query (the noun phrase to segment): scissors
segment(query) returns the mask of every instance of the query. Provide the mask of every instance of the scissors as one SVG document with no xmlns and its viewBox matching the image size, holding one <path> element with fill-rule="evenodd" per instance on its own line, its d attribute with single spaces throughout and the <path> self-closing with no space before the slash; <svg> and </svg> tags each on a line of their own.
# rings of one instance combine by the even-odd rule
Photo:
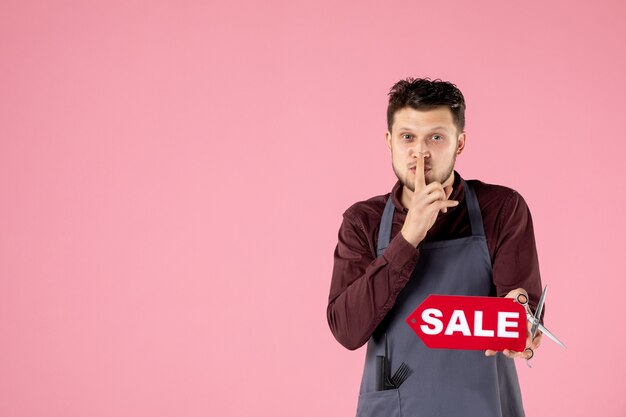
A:
<svg viewBox="0 0 626 417">
<path fill-rule="evenodd" d="M 544 305 L 547 288 L 547 284 L 544 288 L 535 312 L 534 315 L 530 309 L 528 295 L 521 293 L 516 296 L 515 301 L 522 305 L 526 311 L 527 320 L 531 323 L 531 344 L 536 335 L 536 331 L 539 330 L 548 337 L 563 348 L 567 349 L 567 347 L 553 334 L 539 322 Z M 529 347 L 524 350 L 526 351 L 530 351 L 531 356 L 527 358 L 527 365 L 531 368 L 529 361 L 534 355 L 533 350 Z"/>
</svg>

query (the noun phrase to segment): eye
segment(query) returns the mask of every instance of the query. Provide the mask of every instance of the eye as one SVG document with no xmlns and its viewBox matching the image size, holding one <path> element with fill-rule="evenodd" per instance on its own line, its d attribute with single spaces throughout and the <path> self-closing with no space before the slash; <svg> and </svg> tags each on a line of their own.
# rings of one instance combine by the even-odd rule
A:
<svg viewBox="0 0 626 417">
<path fill-rule="evenodd" d="M 441 135 L 437 134 L 434 135 L 430 138 L 435 141 L 441 141 L 445 138 Z"/>
<path fill-rule="evenodd" d="M 407 133 L 403 133 L 405 134 L 401 134 L 401 138 L 404 140 L 408 141 L 412 139 L 412 135 Z"/>
</svg>

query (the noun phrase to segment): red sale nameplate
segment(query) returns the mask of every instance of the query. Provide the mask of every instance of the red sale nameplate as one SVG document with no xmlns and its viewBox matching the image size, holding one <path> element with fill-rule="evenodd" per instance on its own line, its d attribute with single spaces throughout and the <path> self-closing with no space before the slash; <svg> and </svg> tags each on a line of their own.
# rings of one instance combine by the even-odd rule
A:
<svg viewBox="0 0 626 417">
<path fill-rule="evenodd" d="M 500 351 L 507 349 L 518 351 L 524 351 L 526 344 L 527 321 L 525 308 L 511 298 L 489 297 L 431 295 L 405 320 L 428 348 L 464 349 L 469 350 L 483 350 L 490 349 Z"/>
</svg>

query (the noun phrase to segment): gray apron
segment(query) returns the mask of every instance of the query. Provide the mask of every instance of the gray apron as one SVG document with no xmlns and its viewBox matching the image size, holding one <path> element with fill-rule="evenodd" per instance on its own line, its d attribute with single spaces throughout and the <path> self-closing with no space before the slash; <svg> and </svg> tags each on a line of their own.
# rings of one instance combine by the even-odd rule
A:
<svg viewBox="0 0 626 417">
<path fill-rule="evenodd" d="M 357 409 L 357 417 L 449 417 L 492 417 L 525 416 L 514 361 L 499 353 L 491 357 L 486 357 L 483 350 L 428 349 L 404 320 L 431 294 L 482 296 L 495 296 L 495 288 L 492 281 L 492 268 L 478 202 L 471 185 L 462 180 L 471 226 L 472 236 L 463 238 L 423 243 L 418 246 L 420 252 L 418 262 L 409 280 L 398 296 L 395 304 L 378 326 L 368 341 L 365 363 Z M 414 371 L 398 388 L 376 391 L 376 356 L 385 354 L 386 349 L 392 376 L 402 362 L 406 362 Z M 387 202 L 380 224 L 377 255 L 381 255 L 390 242 L 394 207 L 390 196 Z"/>
</svg>

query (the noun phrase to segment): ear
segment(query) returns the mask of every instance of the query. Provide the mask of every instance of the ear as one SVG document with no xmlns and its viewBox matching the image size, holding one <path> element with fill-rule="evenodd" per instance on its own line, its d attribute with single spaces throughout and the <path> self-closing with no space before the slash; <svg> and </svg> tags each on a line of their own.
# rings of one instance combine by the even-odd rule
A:
<svg viewBox="0 0 626 417">
<path fill-rule="evenodd" d="M 391 151 L 391 141 L 392 139 L 391 134 L 388 130 L 385 135 L 385 139 L 387 144 L 388 149 Z"/>
<path fill-rule="evenodd" d="M 466 137 L 466 133 L 464 130 L 459 136 L 457 141 L 457 145 L 456 154 L 459 155 L 461 154 L 465 146 Z"/>
</svg>

